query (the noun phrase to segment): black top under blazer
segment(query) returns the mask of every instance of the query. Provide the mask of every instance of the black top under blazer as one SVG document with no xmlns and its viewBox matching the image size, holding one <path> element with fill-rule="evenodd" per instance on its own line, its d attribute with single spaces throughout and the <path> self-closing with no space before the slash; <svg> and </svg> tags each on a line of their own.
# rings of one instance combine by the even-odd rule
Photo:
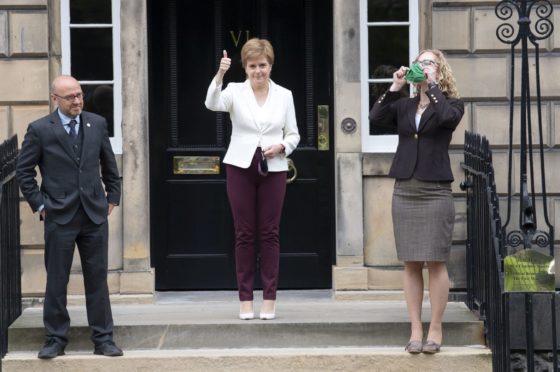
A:
<svg viewBox="0 0 560 372">
<path fill-rule="evenodd" d="M 464 112 L 464 103 L 459 99 L 446 97 L 436 85 L 426 92 L 431 102 L 421 116 L 418 130 L 416 129 L 415 116 L 420 97 L 402 97 L 401 93 L 388 91 L 377 100 L 371 110 L 369 116 L 370 122 L 374 125 L 396 126 L 399 139 L 398 146 L 388 176 L 398 179 L 408 179 L 412 177 L 420 181 L 437 182 L 452 182 L 453 178 L 448 151 L 453 132 L 460 122 Z"/>
<path fill-rule="evenodd" d="M 109 139 L 106 119 L 91 112 L 82 111 L 80 130 L 83 137 L 83 141 L 81 154 L 75 154 L 68 135 L 61 122 L 58 112 L 55 111 L 49 115 L 29 124 L 19 155 L 16 172 L 22 193 L 35 213 L 43 204 L 47 216 L 57 223 L 63 225 L 69 222 L 81 205 L 88 216 L 95 224 L 104 223 L 107 219 L 108 203 L 119 204 L 121 194 L 120 177 L 115 158 Z M 42 182 L 39 188 L 36 179 L 36 166 L 38 166 L 41 174 Z"/>
</svg>

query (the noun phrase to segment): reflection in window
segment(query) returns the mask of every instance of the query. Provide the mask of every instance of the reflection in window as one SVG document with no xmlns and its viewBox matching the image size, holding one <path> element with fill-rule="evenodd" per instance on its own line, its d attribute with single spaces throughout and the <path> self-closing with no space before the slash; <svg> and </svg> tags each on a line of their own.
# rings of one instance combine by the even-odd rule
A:
<svg viewBox="0 0 560 372">
<path fill-rule="evenodd" d="M 85 94 L 84 109 L 86 111 L 96 113 L 102 116 L 107 120 L 109 133 L 110 138 L 114 136 L 114 115 L 113 92 L 113 87 L 110 85 L 87 84 L 82 84 L 82 89 Z"/>
</svg>

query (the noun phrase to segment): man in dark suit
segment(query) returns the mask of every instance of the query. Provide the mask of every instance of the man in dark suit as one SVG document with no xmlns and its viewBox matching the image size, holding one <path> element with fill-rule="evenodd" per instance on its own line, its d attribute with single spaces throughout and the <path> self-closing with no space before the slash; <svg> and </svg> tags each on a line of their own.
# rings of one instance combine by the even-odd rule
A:
<svg viewBox="0 0 560 372">
<path fill-rule="evenodd" d="M 119 202 L 121 192 L 120 179 L 114 154 L 109 140 L 106 120 L 101 116 L 83 111 L 83 93 L 77 80 L 70 76 L 59 76 L 53 81 L 51 89 L 51 100 L 59 108 L 52 113 L 29 124 L 19 156 L 16 174 L 23 194 L 34 212 L 39 212 L 44 223 L 45 237 L 45 262 L 47 277 L 43 315 L 46 332 L 46 342 L 37 357 L 48 360 L 64 353 L 70 321 L 67 309 L 67 288 L 75 244 L 79 251 L 84 279 L 88 321 L 91 328 L 95 354 L 110 356 L 122 356 L 122 351 L 113 342 L 113 323 L 107 282 L 108 260 L 108 226 L 107 217 Z M 39 165 L 42 181 L 39 188 L 35 167 Z"/>
</svg>

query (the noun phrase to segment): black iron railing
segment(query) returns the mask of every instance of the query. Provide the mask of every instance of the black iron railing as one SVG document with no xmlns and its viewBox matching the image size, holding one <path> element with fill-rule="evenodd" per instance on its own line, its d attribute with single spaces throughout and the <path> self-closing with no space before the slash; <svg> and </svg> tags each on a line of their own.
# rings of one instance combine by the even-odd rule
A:
<svg viewBox="0 0 560 372">
<path fill-rule="evenodd" d="M 468 215 L 467 259 L 468 265 L 468 306 L 478 312 L 485 322 L 487 341 L 493 352 L 494 371 L 558 371 L 558 344 L 557 337 L 560 333 L 557 325 L 558 309 L 556 305 L 558 292 L 525 292 L 529 287 L 520 287 L 511 292 L 504 292 L 504 261 L 508 255 L 540 254 L 554 257 L 554 228 L 549 218 L 545 171 L 545 155 L 543 143 L 543 122 L 540 79 L 540 53 L 539 42 L 552 35 L 554 28 L 551 20 L 554 8 L 549 0 L 502 0 L 495 6 L 495 14 L 502 23 L 497 26 L 496 35 L 500 41 L 510 46 L 509 107 L 509 136 L 507 186 L 507 193 L 504 197 L 504 219 L 500 218 L 500 213 L 492 163 L 492 154 L 488 140 L 468 132 L 465 137 L 465 180 L 462 186 L 467 191 Z M 518 158 L 519 179 L 513 180 L 514 156 Z M 519 127 L 514 127 L 514 109 L 517 104 L 519 111 Z M 519 135 L 519 143 L 513 143 L 515 129 Z M 532 105 L 537 115 L 532 115 Z M 520 69 L 515 68 L 519 62 Z"/>
<path fill-rule="evenodd" d="M 503 256 L 500 251 L 502 247 L 501 224 L 498 199 L 494 179 L 494 173 L 492 161 L 492 154 L 488 141 L 480 136 L 466 132 L 464 146 L 464 162 L 462 166 L 465 173 L 465 181 L 461 184 L 461 188 L 466 191 L 467 207 L 467 239 L 466 246 L 467 268 L 467 304 L 470 309 L 476 312 L 485 323 L 485 330 L 487 342 L 493 352 L 493 371 L 509 371 L 509 351 L 508 338 L 506 334 L 506 306 L 503 291 Z"/>
<path fill-rule="evenodd" d="M 0 302 L 0 356 L 3 357 L 7 353 L 8 329 L 9 325 L 21 314 L 21 289 L 20 238 L 19 191 L 15 175 L 15 171 L 18 152 L 17 137 L 13 136 L 12 138 L 0 144 Z"/>
<path fill-rule="evenodd" d="M 490 145 L 484 137 L 467 132 L 465 136 L 463 169 L 465 173 L 465 178 L 460 187 L 466 191 L 467 205 L 467 305 L 484 320 L 486 340 L 493 353 L 493 371 L 497 372 L 546 370 L 547 371 L 559 371 L 557 338 L 560 334 L 558 330 L 556 300 L 559 294 L 553 292 L 509 293 L 504 291 L 504 259 L 507 254 L 505 231 L 500 216 L 498 196 L 496 190 Z"/>
</svg>

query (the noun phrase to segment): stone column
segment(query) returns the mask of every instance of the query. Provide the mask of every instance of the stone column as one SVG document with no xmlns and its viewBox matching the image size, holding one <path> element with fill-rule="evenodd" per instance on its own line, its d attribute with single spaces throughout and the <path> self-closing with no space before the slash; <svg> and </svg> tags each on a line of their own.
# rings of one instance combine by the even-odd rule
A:
<svg viewBox="0 0 560 372">
<path fill-rule="evenodd" d="M 121 0 L 121 43 L 123 115 L 122 129 L 123 141 L 123 196 L 122 200 L 123 218 L 123 269 L 120 286 L 122 294 L 154 293 L 154 273 L 150 266 L 150 262 L 149 159 L 148 95 L 147 42 L 147 7 L 146 0 Z"/>
<path fill-rule="evenodd" d="M 334 109 L 335 115 L 334 124 L 336 160 L 336 210 L 337 238 L 336 265 L 333 269 L 333 287 L 337 292 L 343 290 L 367 290 L 367 271 L 364 266 L 363 239 L 363 209 L 361 135 L 361 109 L 360 100 L 356 98 L 361 96 L 360 84 L 360 17 L 359 0 L 334 0 L 333 9 L 335 100 Z M 342 122 L 347 119 L 354 120 L 357 125 L 353 132 L 346 132 L 342 130 Z"/>
</svg>

